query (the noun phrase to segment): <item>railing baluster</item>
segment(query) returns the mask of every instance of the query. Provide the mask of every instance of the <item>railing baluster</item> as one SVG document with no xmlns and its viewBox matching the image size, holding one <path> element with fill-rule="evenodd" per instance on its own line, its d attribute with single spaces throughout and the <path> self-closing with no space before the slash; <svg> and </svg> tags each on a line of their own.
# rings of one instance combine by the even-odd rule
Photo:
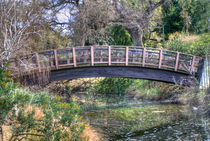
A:
<svg viewBox="0 0 210 141">
<path fill-rule="evenodd" d="M 54 65 L 53 60 L 53 56 L 50 56 L 50 67 L 53 67 Z"/>
<path fill-rule="evenodd" d="M 69 50 L 65 50 L 66 52 L 67 64 L 70 64 L 70 59 L 68 53 Z"/>
<path fill-rule="evenodd" d="M 144 68 L 145 64 L 145 60 L 146 52 L 146 48 L 144 46 L 143 53 L 143 58 L 142 65 Z"/>
<path fill-rule="evenodd" d="M 162 64 L 162 54 L 163 50 L 161 48 L 159 58 L 159 70 L 161 68 Z"/>
<path fill-rule="evenodd" d="M 126 47 L 126 66 L 128 66 L 129 53 L 129 47 Z"/>
<path fill-rule="evenodd" d="M 175 67 L 175 71 L 179 70 L 178 69 L 179 59 L 180 54 L 181 53 L 177 52 L 176 62 Z"/>
<path fill-rule="evenodd" d="M 108 49 L 109 55 L 108 64 L 110 67 L 111 63 L 111 46 L 109 46 Z"/>
<path fill-rule="evenodd" d="M 36 64 L 37 62 L 39 72 L 41 72 L 40 60 L 39 55 L 38 53 L 35 53 L 36 59 Z"/>
<path fill-rule="evenodd" d="M 102 50 L 100 50 L 100 62 L 103 62 L 102 54 Z"/>
<path fill-rule="evenodd" d="M 73 61 L 74 67 L 77 67 L 76 58 L 76 56 L 75 47 L 72 48 L 73 57 Z"/>
<path fill-rule="evenodd" d="M 91 66 L 94 66 L 94 49 L 92 45 L 91 48 Z"/>
<path fill-rule="evenodd" d="M 57 51 L 58 50 L 54 49 L 54 53 L 55 63 L 56 69 L 59 69 L 58 64 Z"/>
<path fill-rule="evenodd" d="M 196 57 L 194 55 L 193 58 L 191 68 L 190 73 L 191 75 L 194 71 L 194 66 Z"/>
</svg>

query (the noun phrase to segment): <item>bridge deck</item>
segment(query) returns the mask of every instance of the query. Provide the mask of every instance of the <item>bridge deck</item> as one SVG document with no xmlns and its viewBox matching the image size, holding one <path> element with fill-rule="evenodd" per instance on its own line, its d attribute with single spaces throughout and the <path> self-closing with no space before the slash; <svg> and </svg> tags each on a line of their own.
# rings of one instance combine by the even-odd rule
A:
<svg viewBox="0 0 210 141">
<path fill-rule="evenodd" d="M 51 70 L 56 70 L 66 68 L 70 68 L 90 66 L 124 66 L 153 68 L 173 71 L 193 75 L 197 73 L 199 69 L 199 63 L 201 58 L 192 55 L 179 52 L 172 51 L 161 49 L 150 48 L 138 47 L 114 46 L 86 46 L 84 47 L 76 47 L 61 49 L 49 50 L 38 52 L 23 56 L 18 56 L 20 57 L 11 60 L 11 69 L 14 74 L 21 74 L 33 71 L 37 71 L 41 72 L 43 70 L 47 68 Z"/>
</svg>

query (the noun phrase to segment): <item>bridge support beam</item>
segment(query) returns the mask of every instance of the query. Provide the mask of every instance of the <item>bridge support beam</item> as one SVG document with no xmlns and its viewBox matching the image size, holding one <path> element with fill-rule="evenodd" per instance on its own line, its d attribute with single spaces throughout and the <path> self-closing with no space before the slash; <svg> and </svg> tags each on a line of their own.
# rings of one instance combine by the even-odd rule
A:
<svg viewBox="0 0 210 141">
<path fill-rule="evenodd" d="M 196 82 L 197 84 L 196 78 L 195 78 L 188 74 L 185 74 L 171 71 L 156 69 L 143 68 L 135 67 L 120 67 L 109 66 L 105 67 L 87 67 L 75 68 L 59 70 L 51 71 L 50 77 L 50 81 L 58 81 L 75 79 L 80 78 L 100 77 L 121 77 L 128 78 L 145 79 L 170 83 L 181 85 L 185 85 L 190 86 L 197 85 Z"/>
</svg>

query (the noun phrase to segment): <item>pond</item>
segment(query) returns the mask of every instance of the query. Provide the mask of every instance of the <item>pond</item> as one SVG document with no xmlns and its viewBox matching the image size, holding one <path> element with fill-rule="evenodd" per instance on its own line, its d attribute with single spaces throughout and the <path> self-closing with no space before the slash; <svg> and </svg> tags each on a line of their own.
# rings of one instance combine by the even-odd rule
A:
<svg viewBox="0 0 210 141">
<path fill-rule="evenodd" d="M 210 141 L 210 122 L 209 118 L 205 117 L 205 118 L 200 115 L 195 111 L 190 112 L 186 112 L 186 107 L 181 105 L 175 105 L 167 104 L 169 105 L 149 104 L 143 104 L 133 107 L 118 107 L 106 109 L 97 110 L 93 110 L 85 112 L 83 116 L 86 122 L 88 122 L 91 126 L 96 127 L 102 129 L 100 133 L 104 136 L 104 140 L 111 141 L 171 141 L 193 141 L 191 140 L 200 141 Z"/>
</svg>

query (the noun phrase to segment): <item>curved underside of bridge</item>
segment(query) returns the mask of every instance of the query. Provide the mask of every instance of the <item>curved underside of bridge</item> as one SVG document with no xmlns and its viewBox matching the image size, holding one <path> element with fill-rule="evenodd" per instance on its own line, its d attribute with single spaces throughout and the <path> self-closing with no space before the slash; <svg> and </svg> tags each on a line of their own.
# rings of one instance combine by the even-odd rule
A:
<svg viewBox="0 0 210 141">
<path fill-rule="evenodd" d="M 184 85 L 188 86 L 195 85 L 197 80 L 196 81 L 195 77 L 188 74 L 176 72 L 165 70 L 147 68 L 139 67 L 135 67 L 109 66 L 100 66 L 96 67 L 87 67 L 73 68 L 57 70 L 51 71 L 50 76 L 50 81 L 58 81 L 75 79 L 80 78 L 102 77 L 120 77 L 127 78 L 144 79 L 158 81 L 176 84 L 180 85 Z"/>
</svg>

